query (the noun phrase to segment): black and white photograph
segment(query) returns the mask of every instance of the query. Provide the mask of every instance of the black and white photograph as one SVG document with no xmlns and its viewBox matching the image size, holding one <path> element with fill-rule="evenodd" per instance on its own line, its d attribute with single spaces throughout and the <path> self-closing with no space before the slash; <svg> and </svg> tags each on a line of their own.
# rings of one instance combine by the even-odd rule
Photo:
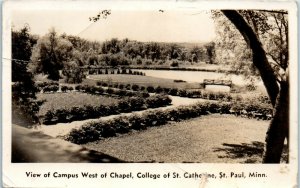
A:
<svg viewBox="0 0 300 188">
<path fill-rule="evenodd" d="M 224 179 L 224 187 L 231 187 L 230 181 L 239 181 L 241 187 L 249 186 L 246 182 L 258 180 L 257 185 L 277 182 L 269 180 L 283 174 L 286 178 L 282 183 L 287 187 L 296 185 L 297 169 L 297 84 L 297 29 L 296 4 L 285 2 L 271 2 L 248 6 L 238 3 L 243 6 L 216 5 L 217 3 L 188 2 L 166 1 L 151 3 L 90 1 L 62 1 L 22 1 L 16 2 L 8 1 L 4 6 L 2 69 L 3 112 L 2 127 L 4 139 L 4 160 L 12 166 L 25 165 L 22 179 L 30 181 L 30 186 L 51 185 L 50 181 L 40 185 L 37 181 L 44 181 L 48 171 L 35 165 L 49 165 L 58 169 L 49 172 L 48 179 L 54 178 L 54 182 L 79 178 L 98 178 L 98 183 L 107 177 L 111 181 L 124 179 L 128 182 L 145 179 L 153 181 L 166 178 L 168 172 L 172 181 L 184 182 L 193 179 L 214 187 L 214 180 L 221 186 Z M 188 165 L 187 170 L 175 172 L 164 171 L 161 165 Z M 111 170 L 92 173 L 87 171 L 105 163 Z M 124 170 L 128 164 L 130 170 L 118 172 L 115 165 L 121 165 Z M 75 169 L 84 168 L 86 172 L 68 170 L 68 163 Z M 259 171 L 255 166 L 266 167 L 266 171 Z M 146 171 L 151 165 L 159 171 Z M 238 170 L 231 169 L 230 165 L 239 166 Z M 34 165 L 33 169 L 26 169 L 29 164 Z M 268 164 L 273 168 L 269 175 Z M 242 171 L 244 166 L 251 170 Z"/>
</svg>

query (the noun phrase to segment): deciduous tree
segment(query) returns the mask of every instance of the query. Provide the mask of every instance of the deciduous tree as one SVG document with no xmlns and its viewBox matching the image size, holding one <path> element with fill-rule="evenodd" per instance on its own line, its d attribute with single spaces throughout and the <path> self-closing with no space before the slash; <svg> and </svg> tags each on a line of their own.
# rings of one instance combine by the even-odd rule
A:
<svg viewBox="0 0 300 188">
<path fill-rule="evenodd" d="M 251 10 L 247 11 L 226 10 L 222 10 L 222 12 L 240 33 L 246 42 L 248 48 L 251 50 L 252 62 L 257 69 L 266 89 L 274 109 L 274 116 L 269 127 L 266 138 L 266 147 L 263 162 L 266 163 L 278 163 L 279 164 L 284 144 L 285 137 L 288 141 L 289 131 L 289 85 L 288 66 L 289 62 L 288 53 L 288 30 L 287 11 L 255 11 Z"/>
</svg>

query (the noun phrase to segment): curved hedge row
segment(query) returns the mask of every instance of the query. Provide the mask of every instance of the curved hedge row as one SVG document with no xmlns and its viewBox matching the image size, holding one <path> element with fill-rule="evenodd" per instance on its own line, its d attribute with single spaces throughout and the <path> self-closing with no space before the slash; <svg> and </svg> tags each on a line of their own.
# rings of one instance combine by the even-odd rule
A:
<svg viewBox="0 0 300 188">
<path fill-rule="evenodd" d="M 172 101 L 168 96 L 162 95 L 155 95 L 147 98 L 135 97 L 130 98 L 121 100 L 116 104 L 108 105 L 104 106 L 104 105 L 97 106 L 87 105 L 80 107 L 65 108 L 54 110 L 49 110 L 45 115 L 42 122 L 47 125 L 59 123 L 63 123 L 70 122 L 78 120 L 82 120 L 103 117 L 101 116 L 106 116 L 125 112 L 129 112 L 141 110 L 149 108 L 156 108 L 164 106 L 170 105 Z"/>
<path fill-rule="evenodd" d="M 89 68 L 88 70 L 88 74 L 94 75 L 101 74 L 125 74 L 138 75 L 145 76 L 146 74 L 140 71 L 133 71 L 130 69 L 105 69 L 93 68 Z"/>
<path fill-rule="evenodd" d="M 76 85 L 78 86 L 75 86 L 75 89 L 79 91 L 91 94 L 110 94 L 110 95 L 112 94 L 120 96 L 124 96 L 133 97 L 133 96 L 137 97 L 141 97 L 146 98 L 150 96 L 149 93 L 145 92 L 138 92 L 128 91 L 124 89 L 112 89 L 111 87 L 107 88 L 105 88 L 97 86 L 79 85 Z"/>
<path fill-rule="evenodd" d="M 85 124 L 79 129 L 72 129 L 70 133 L 66 136 L 65 140 L 78 144 L 82 144 L 102 139 L 108 137 L 116 136 L 116 134 L 120 134 L 127 133 L 132 130 L 140 130 L 148 128 L 146 127 L 160 126 L 166 124 L 170 121 L 179 121 L 183 120 L 197 117 L 211 113 L 231 114 L 234 113 L 237 115 L 241 115 L 243 113 L 237 113 L 232 109 L 233 107 L 231 103 L 221 102 L 223 103 L 210 102 L 206 102 L 188 106 L 183 106 L 176 108 L 164 110 L 157 110 L 146 112 L 141 115 L 134 114 L 130 116 L 123 116 L 107 121 L 101 121 L 103 120 L 89 122 Z M 267 108 L 261 109 L 264 117 L 267 119 L 271 118 L 272 109 Z M 256 113 L 256 111 L 250 107 L 245 110 L 253 110 L 251 111 L 246 111 L 250 116 L 247 117 L 252 117 L 250 114 Z"/>
<path fill-rule="evenodd" d="M 195 71 L 206 72 L 210 72 L 227 73 L 235 73 L 235 71 L 229 70 L 216 70 L 212 69 L 198 68 L 179 67 L 162 67 L 146 66 L 132 66 L 129 68 L 133 69 L 144 70 L 142 69 L 149 70 L 159 70 L 176 71 Z"/>
<path fill-rule="evenodd" d="M 199 90 L 195 91 L 185 90 L 187 89 L 168 88 L 157 86 L 158 87 L 148 86 L 149 87 L 142 86 L 135 84 L 123 84 L 119 83 L 109 84 L 107 82 L 99 81 L 97 83 L 98 86 L 111 87 L 122 89 L 125 88 L 128 90 L 138 91 L 151 93 L 164 94 L 168 94 L 168 95 L 184 97 L 191 98 L 201 98 L 210 100 L 214 100 L 231 101 L 232 97 L 230 93 L 224 92 L 217 92 L 201 91 Z"/>
</svg>

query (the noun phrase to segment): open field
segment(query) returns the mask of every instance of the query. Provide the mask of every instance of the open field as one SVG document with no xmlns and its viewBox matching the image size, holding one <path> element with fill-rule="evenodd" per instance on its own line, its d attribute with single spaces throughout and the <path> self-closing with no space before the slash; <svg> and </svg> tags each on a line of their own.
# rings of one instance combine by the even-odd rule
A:
<svg viewBox="0 0 300 188">
<path fill-rule="evenodd" d="M 201 88 L 200 84 L 198 83 L 175 83 L 173 79 L 169 79 L 159 78 L 148 76 L 128 75 L 115 74 L 111 74 L 109 75 L 90 75 L 89 78 L 90 80 L 94 80 L 105 81 L 113 83 L 114 82 L 126 84 L 137 84 L 146 86 L 152 86 L 156 87 L 156 86 L 172 88 L 186 89 L 195 88 Z M 86 81 L 89 82 L 88 79 Z"/>
<path fill-rule="evenodd" d="M 214 114 L 176 123 L 172 123 L 159 127 L 153 127 L 144 131 L 134 132 L 116 137 L 109 138 L 101 141 L 92 142 L 84 145 L 85 147 L 102 152 L 127 161 L 139 162 L 143 161 L 168 162 L 190 162 L 213 163 L 260 163 L 262 159 L 261 157 L 264 145 L 265 136 L 269 121 L 261 121 L 232 116 L 234 115 L 224 115 Z"/>
<path fill-rule="evenodd" d="M 37 94 L 38 101 L 39 100 L 46 100 L 46 101 L 41 107 L 39 113 L 39 115 L 45 115 L 46 112 L 51 109 L 70 108 L 75 106 L 94 105 L 98 105 L 103 104 L 101 105 L 106 105 L 119 102 L 117 101 L 119 100 L 111 97 L 101 96 L 100 96 L 83 93 L 75 92 L 71 92 L 73 93 L 49 93 Z"/>
</svg>

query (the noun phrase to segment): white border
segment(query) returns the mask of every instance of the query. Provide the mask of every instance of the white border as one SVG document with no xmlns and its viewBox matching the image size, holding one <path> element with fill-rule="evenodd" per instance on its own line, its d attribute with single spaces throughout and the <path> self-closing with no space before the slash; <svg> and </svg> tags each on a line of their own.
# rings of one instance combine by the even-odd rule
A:
<svg viewBox="0 0 300 188">
<path fill-rule="evenodd" d="M 196 187 L 202 186 L 209 187 L 293 187 L 297 185 L 298 159 L 298 152 L 297 148 L 298 140 L 298 105 L 298 78 L 297 72 L 298 68 L 297 49 L 297 3 L 280 1 L 275 2 L 251 1 L 199 1 L 193 2 L 157 1 L 134 2 L 116 1 L 112 2 L 96 1 L 68 1 L 6 1 L 3 5 L 3 17 L 2 28 L 3 36 L 2 40 L 3 58 L 9 58 L 11 46 L 10 39 L 11 19 L 10 21 L 11 12 L 16 9 L 33 10 L 45 7 L 49 10 L 56 9 L 66 10 L 91 9 L 115 9 L 138 10 L 161 9 L 200 9 L 204 10 L 211 9 L 289 9 L 290 47 L 290 95 L 291 104 L 290 119 L 290 164 L 271 165 L 261 164 L 186 164 L 177 163 L 157 164 L 93 164 L 71 163 L 67 164 L 57 163 L 40 163 L 18 164 L 11 163 L 11 83 L 11 70 L 10 61 L 2 59 L 3 70 L 2 81 L 2 107 L 3 163 L 3 179 L 4 185 L 15 187 L 87 187 L 98 187 L 102 186 L 109 187 L 118 187 L 125 184 L 134 187 L 142 186 L 145 187 Z M 79 173 L 84 172 L 97 173 L 112 172 L 116 171 L 120 173 L 133 172 L 149 172 L 162 174 L 166 172 L 176 172 L 180 173 L 184 171 L 194 172 L 211 173 L 238 171 L 248 172 L 253 171 L 263 172 L 268 175 L 268 179 L 228 179 L 224 180 L 186 179 L 161 179 L 157 180 L 145 179 L 124 180 L 114 179 L 69 179 L 48 178 L 34 179 L 26 178 L 25 171 L 30 171 L 38 173 L 44 173 L 57 171 L 63 173 Z"/>
</svg>

